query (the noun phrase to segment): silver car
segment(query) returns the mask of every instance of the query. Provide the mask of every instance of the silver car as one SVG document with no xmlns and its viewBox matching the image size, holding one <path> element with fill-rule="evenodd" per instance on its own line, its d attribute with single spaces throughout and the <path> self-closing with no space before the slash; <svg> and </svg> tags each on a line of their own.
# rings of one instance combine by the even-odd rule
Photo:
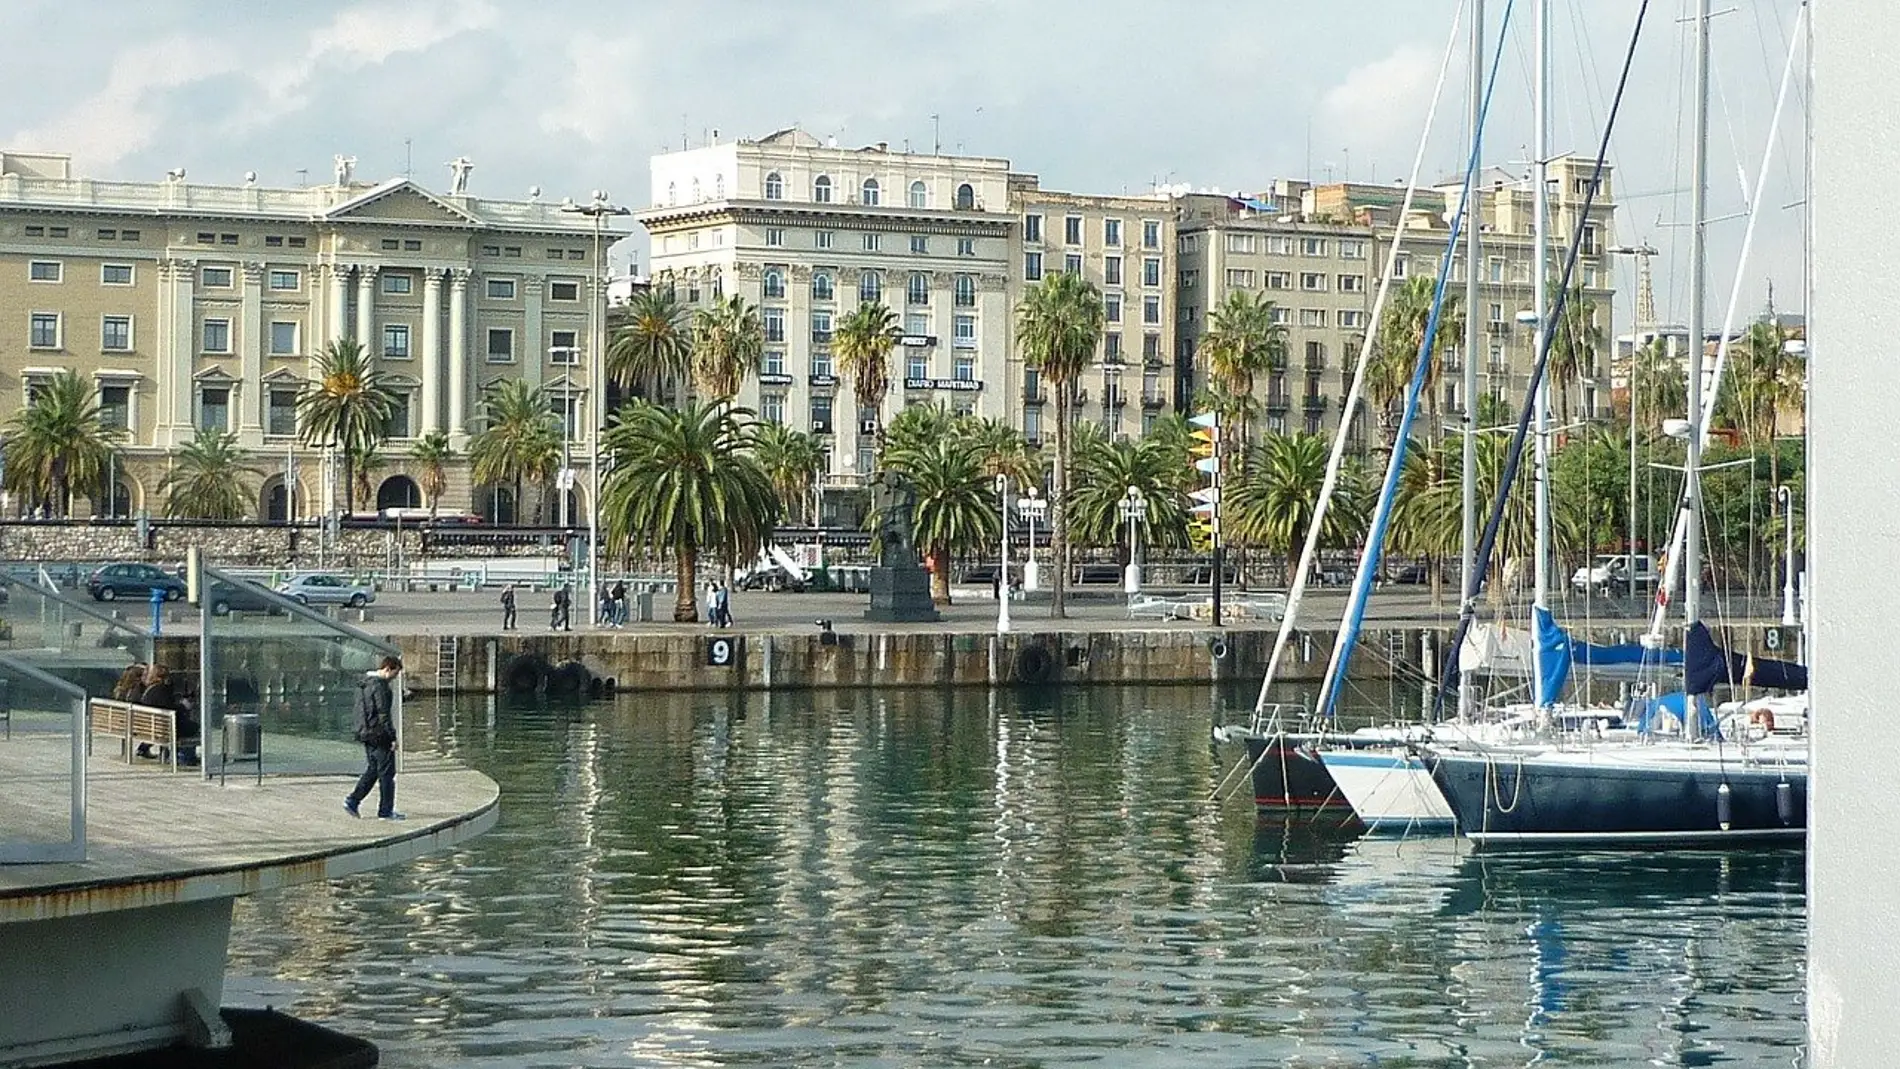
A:
<svg viewBox="0 0 1900 1069">
<path fill-rule="evenodd" d="M 367 584 L 355 584 L 337 576 L 321 573 L 300 573 L 276 587 L 278 593 L 305 605 L 344 605 L 361 608 L 375 601 L 375 591 Z"/>
</svg>

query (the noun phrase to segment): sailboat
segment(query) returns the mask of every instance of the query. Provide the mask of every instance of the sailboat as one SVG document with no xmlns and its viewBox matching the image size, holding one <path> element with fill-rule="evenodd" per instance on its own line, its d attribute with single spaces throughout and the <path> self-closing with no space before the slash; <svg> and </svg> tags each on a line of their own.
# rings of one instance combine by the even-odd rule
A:
<svg viewBox="0 0 1900 1069">
<path fill-rule="evenodd" d="M 1654 732 L 1657 702 L 1647 708 L 1635 742 L 1507 747 L 1432 745 L 1424 758 L 1466 837 L 1476 842 L 1533 845 L 1568 843 L 1654 843 L 1675 845 L 1799 839 L 1805 835 L 1808 750 L 1805 732 L 1743 731 L 1731 716 L 1725 725 L 1709 714 L 1706 703 L 1718 683 L 1804 691 L 1806 671 L 1799 666 L 1720 650 L 1700 618 L 1699 476 L 1702 446 L 1713 413 L 1714 387 L 1702 398 L 1710 0 L 1699 0 L 1696 35 L 1698 102 L 1696 124 L 1690 338 L 1695 363 L 1689 376 L 1688 450 L 1682 508 L 1673 537 L 1664 590 L 1672 589 L 1674 572 L 1684 569 L 1685 681 L 1677 738 L 1659 739 Z M 1719 349 L 1712 384 L 1719 384 L 1727 341 Z M 1791 47 L 1783 82 L 1783 100 L 1796 53 Z M 1659 636 L 1666 595 L 1650 630 Z"/>
</svg>

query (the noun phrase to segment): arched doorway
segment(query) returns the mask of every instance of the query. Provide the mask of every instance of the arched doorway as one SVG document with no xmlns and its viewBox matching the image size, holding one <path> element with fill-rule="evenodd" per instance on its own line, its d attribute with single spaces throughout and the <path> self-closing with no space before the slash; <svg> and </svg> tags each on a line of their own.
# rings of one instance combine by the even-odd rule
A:
<svg viewBox="0 0 1900 1069">
<path fill-rule="evenodd" d="M 517 512 L 512 489 L 504 486 L 488 486 L 480 489 L 476 495 L 477 512 L 485 522 L 498 525 L 513 525 L 517 523 Z"/>
<path fill-rule="evenodd" d="M 281 472 L 267 477 L 260 489 L 260 514 L 266 523 L 287 523 L 310 514 L 305 494 L 301 486 L 293 484 L 291 498 L 287 503 L 285 489 L 285 477 Z"/>
<path fill-rule="evenodd" d="M 408 476 L 399 474 L 389 477 L 381 483 L 376 496 L 376 509 L 380 512 L 386 509 L 397 508 L 421 508 L 423 503 L 421 491 L 415 481 Z"/>
<path fill-rule="evenodd" d="M 105 492 L 103 487 L 95 506 L 95 513 L 109 519 L 129 519 L 134 513 L 134 495 L 132 487 L 124 477 L 114 478 L 109 492 Z"/>
</svg>

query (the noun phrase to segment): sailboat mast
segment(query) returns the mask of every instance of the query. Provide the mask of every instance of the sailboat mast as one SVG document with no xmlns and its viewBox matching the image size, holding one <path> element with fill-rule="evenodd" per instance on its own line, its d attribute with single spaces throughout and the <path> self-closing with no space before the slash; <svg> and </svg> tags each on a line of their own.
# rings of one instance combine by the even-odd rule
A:
<svg viewBox="0 0 1900 1069">
<path fill-rule="evenodd" d="M 1484 0 L 1474 0 L 1470 36 L 1470 127 L 1473 157 L 1480 165 L 1467 177 L 1466 238 L 1465 360 L 1463 371 L 1462 465 L 1461 560 L 1462 597 L 1467 604 L 1476 599 L 1476 548 L 1477 542 L 1476 449 L 1479 337 L 1477 328 L 1482 224 L 1479 212 L 1484 88 Z M 1460 671 L 1458 714 L 1466 719 L 1473 712 L 1472 673 Z M 1446 656 L 1458 657 L 1458 650 L 1450 650 Z"/>
<path fill-rule="evenodd" d="M 1540 359 L 1548 343 L 1549 218 L 1548 163 L 1549 156 L 1550 0 L 1538 0 L 1535 17 L 1534 133 L 1533 190 L 1534 240 L 1531 271 L 1535 297 L 1533 309 L 1536 320 L 1534 352 Z M 1533 570 L 1535 607 L 1541 611 L 1549 608 L 1550 513 L 1549 508 L 1549 432 L 1548 375 L 1541 380 L 1534 396 L 1534 494 L 1535 540 Z M 1536 704 L 1542 705 L 1543 658 L 1539 643 L 1533 642 L 1533 696 Z"/>
<path fill-rule="evenodd" d="M 1695 74 L 1696 96 L 1693 138 L 1691 208 L 1691 268 L 1687 387 L 1688 429 L 1685 469 L 1684 619 L 1687 626 L 1699 621 L 1701 588 L 1700 467 L 1702 458 L 1703 378 L 1706 343 L 1706 236 L 1711 0 L 1697 0 Z"/>
</svg>

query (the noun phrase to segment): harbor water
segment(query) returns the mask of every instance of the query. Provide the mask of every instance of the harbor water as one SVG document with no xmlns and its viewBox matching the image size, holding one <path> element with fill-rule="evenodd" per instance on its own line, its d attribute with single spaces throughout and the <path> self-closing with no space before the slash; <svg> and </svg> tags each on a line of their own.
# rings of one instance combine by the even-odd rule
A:
<svg viewBox="0 0 1900 1069">
<path fill-rule="evenodd" d="M 1252 701 L 1250 692 L 1181 687 L 1018 692 L 970 690 L 634 695 L 581 707 L 517 706 L 476 698 L 408 703 L 409 726 L 502 784 L 501 825 L 464 849 L 353 878 L 238 901 L 226 1003 L 275 1007 L 376 1041 L 386 1066 L 1244 1066 L 1803 1065 L 1805 929 L 1804 858 L 1799 851 L 1477 855 L 1449 840 L 1358 839 L 1338 828 L 1256 821 L 1248 788 L 1217 804 L 1207 798 L 1242 754 L 1210 743 L 1211 720 Z M 1353 714 L 1367 719 L 1418 698 L 1358 689 Z"/>
</svg>

